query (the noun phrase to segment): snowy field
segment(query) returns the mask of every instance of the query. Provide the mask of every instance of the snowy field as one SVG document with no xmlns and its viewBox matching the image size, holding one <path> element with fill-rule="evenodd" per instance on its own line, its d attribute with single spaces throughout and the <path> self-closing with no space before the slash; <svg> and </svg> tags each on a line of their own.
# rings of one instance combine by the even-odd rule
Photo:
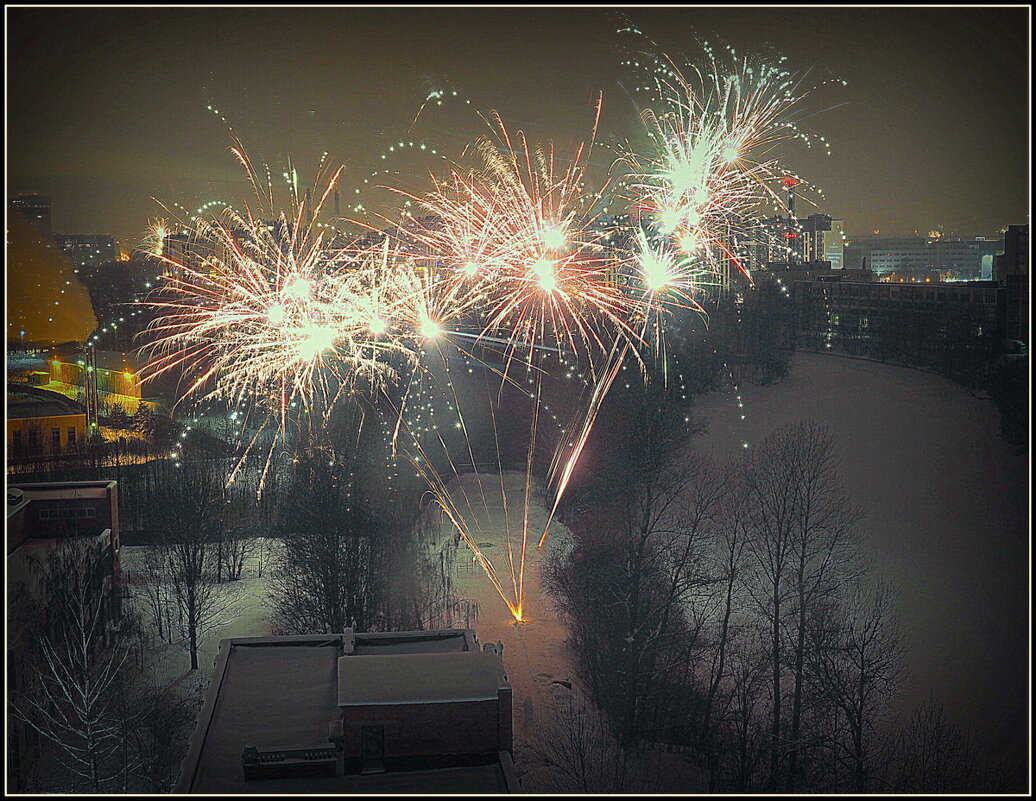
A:
<svg viewBox="0 0 1036 801">
<path fill-rule="evenodd" d="M 145 546 L 123 546 L 120 550 L 120 559 L 124 578 L 128 577 L 132 593 L 129 604 L 144 616 L 144 626 L 153 635 L 148 652 L 145 670 L 151 674 L 159 686 L 175 685 L 186 695 L 198 695 L 207 689 L 218 652 L 220 640 L 226 638 L 270 635 L 269 610 L 266 606 L 269 566 L 264 566 L 263 577 L 259 579 L 257 561 L 254 555 L 246 557 L 241 579 L 224 585 L 229 601 L 227 610 L 214 625 L 205 631 L 199 645 L 198 670 L 192 671 L 186 642 L 176 637 L 171 644 L 158 637 L 148 617 L 141 589 L 135 582 L 143 581 L 141 561 Z M 267 546 L 268 551 L 275 547 L 275 541 L 271 541 Z"/>
<path fill-rule="evenodd" d="M 913 679 L 906 705 L 913 708 L 931 692 L 946 705 L 948 715 L 961 724 L 973 726 L 993 755 L 1001 755 L 1022 766 L 1026 756 L 1027 706 L 1028 457 L 1002 441 L 994 404 L 943 378 L 925 372 L 827 354 L 798 353 L 787 378 L 775 386 L 741 386 L 742 410 L 729 386 L 702 399 L 698 407 L 710 426 L 698 444 L 721 459 L 737 456 L 781 425 L 811 418 L 831 428 L 839 452 L 843 480 L 853 500 L 867 512 L 861 527 L 865 550 L 877 573 L 893 580 L 900 590 L 899 611 L 909 649 L 907 661 Z"/>
</svg>

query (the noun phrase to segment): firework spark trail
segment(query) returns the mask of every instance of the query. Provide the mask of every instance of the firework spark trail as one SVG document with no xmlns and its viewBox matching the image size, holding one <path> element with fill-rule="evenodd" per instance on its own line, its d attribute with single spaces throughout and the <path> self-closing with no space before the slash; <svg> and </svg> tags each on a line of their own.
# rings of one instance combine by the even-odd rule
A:
<svg viewBox="0 0 1036 801">
<path fill-rule="evenodd" d="M 495 136 L 482 139 L 474 150 L 482 160 L 481 169 L 465 172 L 457 170 L 421 202 L 436 223 L 425 232 L 425 242 L 446 256 L 444 268 L 457 284 L 456 295 L 468 292 L 480 295 L 485 320 L 476 341 L 505 341 L 505 377 L 520 363 L 530 372 L 532 415 L 526 459 L 521 536 L 516 557 L 508 530 L 507 547 L 516 595 L 510 606 L 522 618 L 533 468 L 538 439 L 544 377 L 550 373 L 543 365 L 543 352 L 563 350 L 588 359 L 587 373 L 595 378 L 599 370 L 595 353 L 606 353 L 617 328 L 620 338 L 634 335 L 629 321 L 636 308 L 615 279 L 619 260 L 604 243 L 605 233 L 598 225 L 598 212 L 608 184 L 591 193 L 584 189 L 589 148 L 581 144 L 572 158 L 559 159 L 553 148 L 533 148 L 520 131 L 514 138 L 496 116 Z M 601 107 L 597 104 L 594 134 Z"/>
<path fill-rule="evenodd" d="M 573 445 L 573 451 L 564 462 L 564 466 L 554 488 L 554 497 L 543 532 L 537 544 L 538 549 L 542 548 L 546 540 L 552 522 L 570 479 L 576 463 L 582 453 L 602 404 L 610 388 L 621 369 L 625 358 L 631 347 L 631 342 L 624 342 L 621 353 L 618 349 L 619 341 L 617 339 L 610 355 L 610 366 L 594 385 L 587 411 L 583 416 L 578 435 Z M 548 476 L 548 483 L 553 483 L 557 468 L 561 462 L 564 440 L 562 440 L 556 450 Z"/>
<path fill-rule="evenodd" d="M 245 172 L 259 207 L 178 221 L 191 235 L 185 253 L 162 247 L 177 223 L 153 222 L 148 247 L 169 273 L 163 291 L 148 303 L 160 312 L 149 328 L 147 379 L 179 371 L 193 380 L 182 399 L 219 398 L 261 416 L 244 456 L 273 430 L 263 478 L 299 403 L 318 427 L 346 393 L 384 399 L 393 411 L 391 450 L 409 454 L 434 497 L 517 620 L 522 618 L 531 490 L 544 393 L 553 355 L 587 376 L 587 404 L 575 416 L 554 453 L 547 474 L 550 515 L 537 547 L 542 547 L 604 401 L 627 360 L 635 358 L 646 373 L 649 351 L 667 367 L 664 338 L 668 316 L 680 311 L 704 315 L 701 294 L 709 284 L 726 283 L 730 266 L 747 274 L 740 251 L 752 235 L 752 216 L 767 201 L 781 202 L 773 182 L 788 176 L 772 155 L 776 144 L 801 134 L 797 129 L 800 80 L 784 70 L 734 58 L 722 67 L 708 48 L 708 70 L 688 69 L 689 80 L 668 57 L 644 57 L 650 100 L 640 117 L 651 146 L 646 154 L 619 144 L 614 165 L 622 174 L 596 185 L 586 173 L 603 106 L 597 102 L 590 142 L 564 154 L 531 144 L 521 130 L 513 137 L 497 114 L 470 152 L 479 162 L 470 168 L 453 163 L 431 191 L 416 195 L 391 186 L 406 208 L 380 217 L 390 230 L 353 220 L 365 232 L 346 244 L 315 223 L 342 176 L 321 158 L 316 202 L 300 197 L 297 170 L 287 165 L 288 207 L 278 211 L 270 167 L 256 168 L 236 137 L 231 151 Z M 437 436 L 447 471 L 440 472 L 421 440 L 420 426 L 406 420 L 411 399 L 435 382 L 444 382 L 487 515 L 490 509 L 477 467 L 468 422 L 443 349 L 449 345 L 470 358 L 500 380 L 496 405 L 488 395 L 499 472 L 502 466 L 496 416 L 505 384 L 517 387 L 532 403 L 520 537 L 514 536 L 504 496 L 507 560 L 513 599 L 471 534 L 482 527 L 446 439 Z M 602 210 L 619 204 L 632 212 L 626 227 L 602 218 Z M 431 344 L 443 363 L 445 377 L 435 378 L 426 359 Z M 498 349 L 503 356 L 500 368 L 478 357 L 477 351 Z M 447 473 L 459 480 L 459 498 L 449 495 Z M 418 111 L 415 123 L 429 103 L 442 101 L 433 91 Z M 413 203 L 429 215 L 419 220 L 407 210 Z"/>
</svg>

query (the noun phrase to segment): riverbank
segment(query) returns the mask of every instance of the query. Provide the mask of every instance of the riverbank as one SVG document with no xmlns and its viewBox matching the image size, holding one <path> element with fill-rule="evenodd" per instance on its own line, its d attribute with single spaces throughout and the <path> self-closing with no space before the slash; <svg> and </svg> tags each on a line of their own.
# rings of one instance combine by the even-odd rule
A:
<svg viewBox="0 0 1036 801">
<path fill-rule="evenodd" d="M 1023 771 L 1027 759 L 1028 655 L 1028 457 L 1001 439 L 996 405 L 947 379 L 919 370 L 827 354 L 795 353 L 787 378 L 775 385 L 739 387 L 743 409 L 728 387 L 704 397 L 697 408 L 709 425 L 696 444 L 721 459 L 734 458 L 783 425 L 811 418 L 829 427 L 835 439 L 845 484 L 852 500 L 868 513 L 860 527 L 861 543 L 877 574 L 891 579 L 900 590 L 898 609 L 908 649 L 907 662 L 913 680 L 903 703 L 910 710 L 932 693 L 944 703 L 951 720 L 974 729 L 993 757 L 1003 757 Z"/>
</svg>

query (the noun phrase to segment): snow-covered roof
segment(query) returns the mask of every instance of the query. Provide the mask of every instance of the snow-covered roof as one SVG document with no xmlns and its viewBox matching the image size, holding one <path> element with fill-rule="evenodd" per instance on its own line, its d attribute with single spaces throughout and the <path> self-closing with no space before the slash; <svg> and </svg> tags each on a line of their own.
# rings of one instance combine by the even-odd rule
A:
<svg viewBox="0 0 1036 801">
<path fill-rule="evenodd" d="M 339 715 L 334 703 L 334 665 L 339 651 L 334 647 L 276 645 L 257 647 L 230 647 L 224 676 L 218 677 L 218 694 L 210 719 L 203 733 L 203 745 L 194 774 L 190 778 L 193 792 L 235 792 L 248 790 L 242 776 L 241 757 L 243 747 L 323 746 L 327 744 L 328 724 Z"/>
<path fill-rule="evenodd" d="M 380 655 L 402 653 L 458 652 L 478 650 L 477 640 L 473 631 L 465 629 L 400 632 L 355 633 L 346 630 L 345 654 L 357 655 Z"/>
<path fill-rule="evenodd" d="M 501 688 L 509 689 L 501 658 L 490 652 L 447 652 L 435 653 L 346 656 L 338 659 L 338 706 L 344 706 L 443 703 L 497 699 Z"/>
<path fill-rule="evenodd" d="M 361 683 L 380 699 L 392 694 L 384 687 L 404 678 L 409 689 L 394 694 L 397 700 L 435 694 L 442 696 L 431 700 L 463 700 L 462 692 L 497 699 L 497 688 L 507 684 L 499 656 L 476 651 L 341 656 L 343 635 L 233 638 L 221 641 L 219 658 L 175 792 L 263 794 L 303 793 L 340 794 L 439 792 L 498 793 L 518 791 L 519 787 L 507 752 L 485 764 L 439 769 L 392 772 L 370 776 L 302 777 L 244 780 L 241 761 L 243 747 L 327 746 L 330 722 L 341 719 L 342 711 L 335 702 L 343 673 L 351 679 L 352 692 L 361 693 Z M 397 639 L 419 649 L 430 644 L 440 648 L 446 642 L 457 648 L 455 638 L 444 632 L 393 632 L 376 637 L 387 642 Z M 368 640 L 370 634 L 356 634 L 356 641 Z M 424 680 L 410 681 L 414 674 L 427 676 Z M 419 669 L 421 663 L 435 667 Z"/>
</svg>

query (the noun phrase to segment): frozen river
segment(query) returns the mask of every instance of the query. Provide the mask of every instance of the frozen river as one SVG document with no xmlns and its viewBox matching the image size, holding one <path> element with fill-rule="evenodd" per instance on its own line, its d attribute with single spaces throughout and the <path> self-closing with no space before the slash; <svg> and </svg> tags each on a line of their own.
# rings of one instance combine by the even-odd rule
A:
<svg viewBox="0 0 1036 801">
<path fill-rule="evenodd" d="M 702 399 L 697 408 L 708 421 L 708 431 L 695 442 L 721 459 L 736 456 L 784 424 L 811 418 L 829 427 L 834 436 L 844 481 L 855 503 L 867 512 L 861 528 L 865 550 L 877 573 L 893 580 L 900 590 L 899 614 L 909 648 L 907 659 L 913 682 L 906 703 L 911 708 L 933 692 L 956 722 L 973 726 L 992 754 L 1006 756 L 1014 765 L 1023 765 L 1027 753 L 1028 543 L 1027 454 L 1020 455 L 1000 438 L 996 405 L 947 380 L 925 372 L 826 354 L 798 353 L 788 376 L 776 386 L 741 386 L 742 410 L 729 386 Z"/>
</svg>

